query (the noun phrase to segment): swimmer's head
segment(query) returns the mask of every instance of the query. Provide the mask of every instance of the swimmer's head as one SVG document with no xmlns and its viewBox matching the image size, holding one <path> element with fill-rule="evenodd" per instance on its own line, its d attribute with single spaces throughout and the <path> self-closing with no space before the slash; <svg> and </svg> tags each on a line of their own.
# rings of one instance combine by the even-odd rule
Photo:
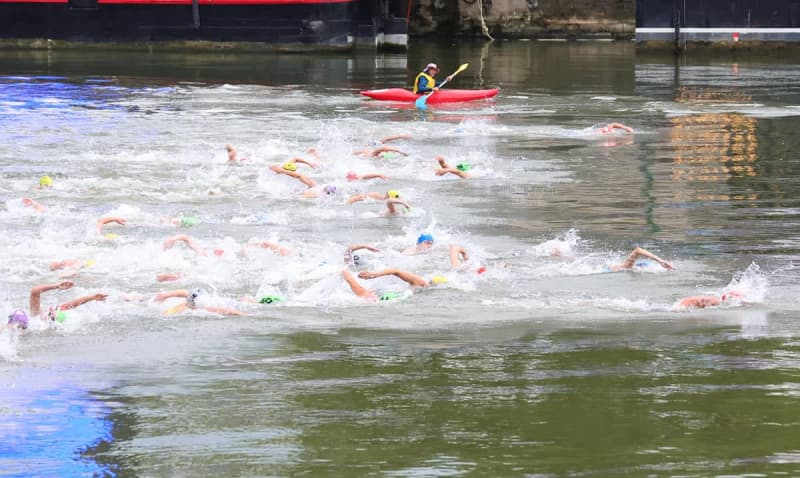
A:
<svg viewBox="0 0 800 478">
<path fill-rule="evenodd" d="M 464 172 L 468 171 L 471 169 L 471 165 L 467 163 L 458 163 L 456 166 L 457 170 Z"/>
<path fill-rule="evenodd" d="M 349 181 L 355 181 L 359 179 L 359 175 L 356 173 L 352 171 L 351 171 L 347 173 L 346 178 Z"/>
<path fill-rule="evenodd" d="M 335 195 L 337 190 L 335 186 L 333 185 L 326 185 L 322 188 L 325 195 L 331 196 Z"/>
<path fill-rule="evenodd" d="M 401 296 L 400 295 L 400 294 L 393 292 L 385 292 L 379 296 L 379 300 L 382 301 L 386 301 L 396 299 Z"/>
<path fill-rule="evenodd" d="M 198 219 L 192 216 L 184 216 L 180 218 L 180 226 L 183 227 L 190 227 L 195 225 L 198 223 Z"/>
<path fill-rule="evenodd" d="M 202 291 L 198 288 L 194 288 L 189 294 L 186 299 L 187 303 L 190 307 L 195 307 L 197 298 L 201 295 Z"/>
<path fill-rule="evenodd" d="M 288 163 L 284 163 L 282 167 L 284 170 L 291 171 L 295 171 L 297 170 L 297 166 L 295 162 L 286 162 Z"/>
<path fill-rule="evenodd" d="M 47 175 L 45 175 L 40 177 L 39 182 L 40 187 L 49 187 L 53 185 L 53 181 L 51 177 Z"/>
<path fill-rule="evenodd" d="M 388 198 L 399 198 L 400 196 L 398 191 L 394 190 L 388 190 L 386 194 Z"/>
<path fill-rule="evenodd" d="M 279 302 L 283 299 L 277 296 L 263 296 L 259 301 L 259 303 L 264 304 L 271 304 Z"/>
<path fill-rule="evenodd" d="M 430 279 L 431 284 L 443 284 L 448 282 L 448 280 L 446 277 L 439 275 L 435 276 L 434 276 Z"/>
<path fill-rule="evenodd" d="M 433 236 L 430 234 L 426 234 L 424 233 L 419 235 L 417 239 L 417 245 L 420 245 L 424 243 L 433 244 L 434 240 Z"/>
<path fill-rule="evenodd" d="M 363 255 L 355 254 L 354 253 L 351 260 L 354 267 L 361 268 L 366 267 L 369 265 L 369 261 L 367 257 Z"/>
<path fill-rule="evenodd" d="M 66 312 L 61 310 L 56 310 L 54 316 L 54 320 L 59 323 L 63 323 L 62 324 L 66 321 L 67 317 L 67 313 Z"/>
<path fill-rule="evenodd" d="M 8 316 L 8 324 L 12 325 L 16 325 L 23 329 L 27 329 L 29 320 L 27 315 L 23 310 L 18 309 Z"/>
</svg>

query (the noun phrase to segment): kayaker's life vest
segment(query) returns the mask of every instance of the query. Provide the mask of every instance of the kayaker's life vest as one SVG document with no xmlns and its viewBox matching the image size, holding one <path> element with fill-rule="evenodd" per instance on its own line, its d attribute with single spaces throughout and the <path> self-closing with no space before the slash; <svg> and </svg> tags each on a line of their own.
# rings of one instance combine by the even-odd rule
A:
<svg viewBox="0 0 800 478">
<path fill-rule="evenodd" d="M 427 82 L 427 84 L 431 90 L 435 87 L 436 83 L 434 78 L 423 71 L 416 77 L 414 85 L 414 90 L 412 91 L 416 94 L 419 94 L 419 87 L 420 79 L 424 77 Z"/>
</svg>

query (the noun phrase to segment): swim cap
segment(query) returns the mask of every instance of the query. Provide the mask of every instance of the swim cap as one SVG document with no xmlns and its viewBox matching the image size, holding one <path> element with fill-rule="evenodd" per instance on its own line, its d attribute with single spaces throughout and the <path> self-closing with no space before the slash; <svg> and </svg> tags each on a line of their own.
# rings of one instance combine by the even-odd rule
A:
<svg viewBox="0 0 800 478">
<path fill-rule="evenodd" d="M 390 198 L 398 198 L 400 197 L 398 191 L 394 190 L 391 190 L 387 191 L 387 196 Z"/>
<path fill-rule="evenodd" d="M 112 240 L 117 239 L 119 236 L 117 234 L 113 233 L 108 233 L 103 236 L 105 239 Z"/>
<path fill-rule="evenodd" d="M 367 258 L 365 256 L 361 255 L 353 255 L 352 258 L 352 262 L 354 266 L 359 267 L 363 267 L 367 266 L 369 262 Z"/>
<path fill-rule="evenodd" d="M 421 233 L 417 240 L 417 244 L 422 244 L 420 243 L 428 242 L 433 243 L 434 239 L 432 235 L 423 233 L 422 235 Z"/>
<path fill-rule="evenodd" d="M 332 195 L 336 194 L 336 187 L 332 185 L 327 185 L 323 187 L 323 192 L 327 195 Z"/>
<path fill-rule="evenodd" d="M 391 159 L 397 157 L 399 153 L 392 151 L 382 151 L 384 152 L 380 152 L 378 156 L 383 159 Z"/>
<path fill-rule="evenodd" d="M 195 225 L 198 223 L 198 219 L 194 217 L 190 216 L 185 216 L 180 218 L 180 226 L 185 227 L 190 227 Z"/>
<path fill-rule="evenodd" d="M 25 329 L 28 327 L 28 323 L 29 319 L 26 313 L 20 309 L 18 309 L 8 316 L 8 324 L 18 324 L 21 328 Z"/>
<path fill-rule="evenodd" d="M 456 167 L 457 170 L 462 171 L 467 171 L 471 169 L 471 165 L 467 163 L 458 163 Z"/>
<path fill-rule="evenodd" d="M 430 282 L 433 284 L 440 284 L 447 283 L 448 281 L 447 277 L 442 276 L 438 275 L 440 276 L 434 276 L 432 277 Z"/>
<path fill-rule="evenodd" d="M 288 162 L 284 164 L 283 164 L 282 168 L 285 170 L 290 171 L 296 171 L 297 168 L 296 163 L 292 162 Z"/>
<path fill-rule="evenodd" d="M 431 69 L 436 69 L 437 71 L 439 70 L 438 66 L 434 63 L 429 63 L 425 68 L 423 71 L 427 71 Z"/>
<path fill-rule="evenodd" d="M 47 175 L 43 175 L 45 176 L 41 176 L 39 182 L 40 186 L 52 186 L 53 182 L 52 178 Z"/>
<path fill-rule="evenodd" d="M 274 303 L 279 302 L 283 299 L 277 296 L 263 296 L 259 301 L 259 303 L 266 304 L 270 304 Z"/>
<path fill-rule="evenodd" d="M 67 314 L 66 312 L 61 310 L 56 310 L 58 311 L 55 311 L 54 319 L 55 321 L 63 324 L 66 320 L 67 318 Z"/>
<path fill-rule="evenodd" d="M 93 267 L 95 264 L 96 263 L 94 259 L 89 259 L 85 262 L 85 266 L 88 267 Z"/>
<path fill-rule="evenodd" d="M 359 179 L 359 175 L 356 173 L 351 171 L 347 173 L 346 178 L 349 181 L 354 181 Z"/>
<path fill-rule="evenodd" d="M 400 294 L 392 292 L 387 292 L 380 295 L 379 298 L 380 301 L 386 301 L 395 299 L 401 296 L 400 295 Z"/>
<path fill-rule="evenodd" d="M 196 300 L 199 296 L 201 293 L 201 289 L 197 288 L 194 288 L 187 297 L 186 299 L 188 304 L 193 307 L 196 305 Z"/>
<path fill-rule="evenodd" d="M 485 266 L 481 266 L 476 270 L 477 274 L 482 274 L 486 272 L 486 268 Z"/>
</svg>

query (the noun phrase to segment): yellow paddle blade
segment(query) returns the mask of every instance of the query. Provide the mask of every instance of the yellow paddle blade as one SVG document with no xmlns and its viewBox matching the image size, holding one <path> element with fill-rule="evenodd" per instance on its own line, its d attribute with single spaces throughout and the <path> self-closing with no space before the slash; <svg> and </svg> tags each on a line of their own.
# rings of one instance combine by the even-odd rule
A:
<svg viewBox="0 0 800 478">
<path fill-rule="evenodd" d="M 469 65 L 469 63 L 465 63 L 461 65 L 452 75 L 455 75 L 467 69 Z"/>
</svg>

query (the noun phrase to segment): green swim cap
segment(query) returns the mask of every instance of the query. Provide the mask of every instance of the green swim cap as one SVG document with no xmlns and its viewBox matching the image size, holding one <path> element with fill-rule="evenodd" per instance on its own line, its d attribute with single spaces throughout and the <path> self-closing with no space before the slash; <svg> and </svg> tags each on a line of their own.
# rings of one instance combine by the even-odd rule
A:
<svg viewBox="0 0 800 478">
<path fill-rule="evenodd" d="M 55 321 L 56 321 L 63 324 L 67 318 L 67 314 L 65 311 L 59 310 L 55 312 Z"/>
<path fill-rule="evenodd" d="M 400 294 L 392 292 L 387 292 L 380 295 L 379 298 L 380 301 L 386 301 L 396 299 L 401 296 L 400 295 Z"/>
<path fill-rule="evenodd" d="M 460 171 L 467 171 L 471 169 L 471 165 L 467 163 L 460 163 L 455 167 Z"/>
<path fill-rule="evenodd" d="M 379 152 L 379 157 L 383 159 L 390 159 L 394 158 L 398 156 L 398 153 L 391 151 L 384 151 L 380 153 Z"/>
<path fill-rule="evenodd" d="M 270 304 L 274 303 L 279 302 L 283 299 L 277 296 L 263 296 L 259 301 L 259 303 L 266 304 Z"/>
<path fill-rule="evenodd" d="M 186 217 L 181 217 L 180 222 L 180 226 L 183 227 L 190 227 L 195 225 L 199 222 L 197 218 L 190 216 L 184 216 Z"/>
</svg>

